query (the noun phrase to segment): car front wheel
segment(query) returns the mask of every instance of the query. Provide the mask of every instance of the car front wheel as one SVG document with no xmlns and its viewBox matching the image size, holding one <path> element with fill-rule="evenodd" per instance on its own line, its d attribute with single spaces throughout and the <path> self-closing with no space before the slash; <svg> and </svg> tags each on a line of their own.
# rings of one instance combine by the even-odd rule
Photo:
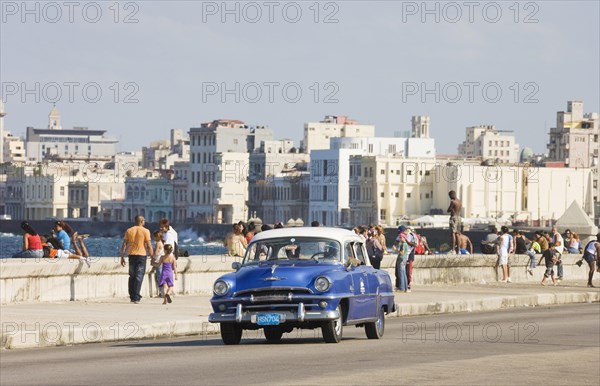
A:
<svg viewBox="0 0 600 386">
<path fill-rule="evenodd" d="M 240 325 L 235 323 L 220 323 L 220 330 L 222 339 L 225 345 L 236 345 L 240 343 L 242 334 L 242 329 Z"/>
<path fill-rule="evenodd" d="M 338 305 L 337 310 L 339 315 L 337 319 L 330 321 L 326 322 L 322 327 L 322 332 L 325 343 L 339 343 L 342 338 L 343 320 L 343 316 L 342 309 L 341 305 Z"/>
<path fill-rule="evenodd" d="M 379 339 L 383 336 L 384 332 L 385 324 L 385 311 L 382 306 L 379 311 L 377 320 L 375 322 L 365 323 L 365 329 L 366 335 L 368 339 Z"/>
</svg>

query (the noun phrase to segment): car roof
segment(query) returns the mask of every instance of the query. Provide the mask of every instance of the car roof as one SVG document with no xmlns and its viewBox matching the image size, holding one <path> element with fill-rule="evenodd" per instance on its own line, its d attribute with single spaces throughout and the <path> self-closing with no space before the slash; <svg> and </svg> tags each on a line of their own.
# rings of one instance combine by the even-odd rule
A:
<svg viewBox="0 0 600 386">
<path fill-rule="evenodd" d="M 257 234 L 252 238 L 252 242 L 270 238 L 287 237 L 313 237 L 333 239 L 347 241 L 351 240 L 358 241 L 363 241 L 361 237 L 357 235 L 352 231 L 340 228 L 322 227 L 291 227 L 289 228 L 283 228 L 264 231 Z"/>
</svg>

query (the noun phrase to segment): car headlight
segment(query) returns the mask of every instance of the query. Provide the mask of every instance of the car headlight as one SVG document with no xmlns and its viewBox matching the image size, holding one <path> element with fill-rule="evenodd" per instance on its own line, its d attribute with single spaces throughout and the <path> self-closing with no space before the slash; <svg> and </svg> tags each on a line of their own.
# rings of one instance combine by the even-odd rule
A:
<svg viewBox="0 0 600 386">
<path fill-rule="evenodd" d="M 218 296 L 221 296 L 226 294 L 229 290 L 229 284 L 226 282 L 222 280 L 218 280 L 214 283 L 213 290 L 214 294 Z"/>
<path fill-rule="evenodd" d="M 327 277 L 321 276 L 315 280 L 315 288 L 320 292 L 325 292 L 329 290 L 331 286 L 331 282 Z"/>
</svg>

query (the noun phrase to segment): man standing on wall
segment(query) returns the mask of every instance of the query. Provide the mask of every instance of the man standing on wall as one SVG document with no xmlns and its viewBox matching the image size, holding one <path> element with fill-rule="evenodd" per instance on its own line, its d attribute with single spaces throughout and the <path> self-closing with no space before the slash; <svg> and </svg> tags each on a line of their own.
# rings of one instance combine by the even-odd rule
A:
<svg viewBox="0 0 600 386">
<path fill-rule="evenodd" d="M 140 293 L 145 273 L 147 256 L 153 256 L 153 249 L 149 230 L 144 227 L 145 220 L 143 216 L 135 216 L 135 225 L 127 230 L 125 234 L 121 250 L 121 264 L 124 268 L 126 264 L 124 256 L 126 251 L 128 252 L 129 266 L 129 277 L 128 286 L 130 301 L 135 304 L 139 303 L 142 297 Z"/>
<path fill-rule="evenodd" d="M 460 253 L 456 248 L 458 244 L 458 234 L 461 230 L 461 219 L 460 214 L 462 207 L 461 201 L 457 197 L 456 192 L 452 190 L 448 193 L 451 201 L 449 207 L 447 211 L 450 215 L 449 225 L 451 233 L 452 240 L 451 244 L 453 249 L 449 253 Z"/>
</svg>

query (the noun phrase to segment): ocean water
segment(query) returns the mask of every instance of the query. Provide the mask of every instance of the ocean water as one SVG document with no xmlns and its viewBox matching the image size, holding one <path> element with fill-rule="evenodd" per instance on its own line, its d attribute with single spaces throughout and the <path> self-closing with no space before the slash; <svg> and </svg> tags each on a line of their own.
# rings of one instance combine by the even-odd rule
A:
<svg viewBox="0 0 600 386">
<path fill-rule="evenodd" d="M 200 236 L 190 229 L 186 229 L 179 232 L 179 248 L 188 250 L 190 255 L 218 255 L 226 253 L 226 249 L 221 241 L 205 242 L 204 238 Z M 111 257 L 120 256 L 120 251 L 123 240 L 121 236 L 116 237 L 89 237 L 84 241 L 89 253 L 90 257 Z M 0 257 L 10 257 L 14 254 L 22 249 L 22 236 L 9 233 L 0 233 Z"/>
</svg>

